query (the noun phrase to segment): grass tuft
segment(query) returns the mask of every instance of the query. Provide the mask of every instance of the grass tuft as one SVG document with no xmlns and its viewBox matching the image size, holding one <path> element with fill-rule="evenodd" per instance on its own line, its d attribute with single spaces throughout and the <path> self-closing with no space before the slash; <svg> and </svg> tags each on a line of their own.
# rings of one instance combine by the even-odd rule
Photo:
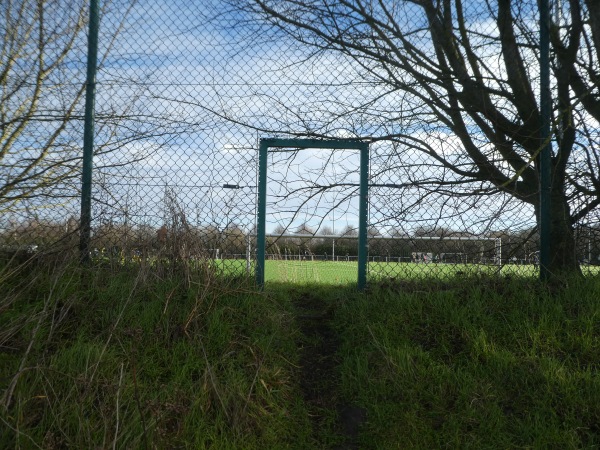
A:
<svg viewBox="0 0 600 450">
<path fill-rule="evenodd" d="M 7 274 L 4 279 L 0 321 L 0 385 L 1 389 L 0 420 L 6 432 L 0 433 L 0 447 L 151 448 L 256 448 L 260 447 L 283 448 L 306 439 L 309 427 L 302 404 L 298 402 L 290 361 L 295 361 L 296 348 L 289 305 L 281 299 L 258 293 L 244 280 L 231 281 L 202 268 L 186 268 L 185 276 L 171 270 L 158 273 L 147 268 L 122 266 L 118 271 L 97 268 L 90 272 L 66 265 L 58 270 Z"/>
<path fill-rule="evenodd" d="M 600 366 L 600 306 L 597 280 L 591 279 L 553 293 L 532 281 L 476 277 L 468 280 L 448 281 L 431 288 L 411 282 L 396 286 L 375 287 L 369 294 L 343 304 L 338 313 L 338 326 L 345 342 L 341 372 L 344 395 L 354 400 L 367 409 L 370 419 L 361 436 L 361 448 L 593 448 L 600 446 L 600 378 L 597 373 Z"/>
</svg>

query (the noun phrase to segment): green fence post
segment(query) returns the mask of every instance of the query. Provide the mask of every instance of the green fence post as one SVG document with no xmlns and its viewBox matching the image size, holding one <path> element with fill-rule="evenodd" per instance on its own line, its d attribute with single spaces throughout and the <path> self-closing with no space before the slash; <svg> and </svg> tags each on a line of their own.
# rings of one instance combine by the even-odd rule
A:
<svg viewBox="0 0 600 450">
<path fill-rule="evenodd" d="M 82 263 L 88 263 L 90 258 L 91 220 L 92 165 L 94 144 L 94 114 L 98 42 L 98 33 L 99 13 L 98 0 L 90 0 L 88 45 L 84 125 L 83 148 L 82 180 L 81 201 L 80 232 L 80 241 L 79 245 L 80 253 L 80 259 Z"/>
<path fill-rule="evenodd" d="M 266 195 L 267 173 L 267 166 L 268 144 L 266 140 L 261 139 L 259 146 L 259 166 L 258 189 L 257 222 L 257 239 L 256 284 L 261 290 L 264 286 L 265 280 L 266 227 Z"/>
<path fill-rule="evenodd" d="M 358 289 L 362 291 L 366 288 L 368 248 L 368 238 L 367 224 L 368 218 L 368 192 L 369 156 L 369 147 L 367 143 L 360 146 L 360 176 L 359 199 L 359 237 L 358 260 Z"/>
<path fill-rule="evenodd" d="M 552 111 L 551 107 L 550 70 L 549 27 L 550 16 L 548 0 L 540 0 L 540 105 L 541 121 L 540 140 L 543 146 L 539 158 L 540 201 L 539 214 L 540 249 L 540 277 L 541 281 L 547 281 L 550 276 L 549 268 L 551 256 L 551 236 L 550 232 L 551 220 L 551 149 L 550 132 Z"/>
</svg>

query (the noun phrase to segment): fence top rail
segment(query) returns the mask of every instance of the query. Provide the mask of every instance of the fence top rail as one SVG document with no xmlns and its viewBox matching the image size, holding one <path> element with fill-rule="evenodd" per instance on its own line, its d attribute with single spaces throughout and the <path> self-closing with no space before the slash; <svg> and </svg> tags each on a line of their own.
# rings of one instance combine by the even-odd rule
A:
<svg viewBox="0 0 600 450">
<path fill-rule="evenodd" d="M 282 138 L 262 138 L 259 143 L 267 147 L 286 148 L 311 148 L 334 149 L 355 149 L 360 150 L 368 148 L 369 143 L 358 139 L 304 139 Z"/>
</svg>

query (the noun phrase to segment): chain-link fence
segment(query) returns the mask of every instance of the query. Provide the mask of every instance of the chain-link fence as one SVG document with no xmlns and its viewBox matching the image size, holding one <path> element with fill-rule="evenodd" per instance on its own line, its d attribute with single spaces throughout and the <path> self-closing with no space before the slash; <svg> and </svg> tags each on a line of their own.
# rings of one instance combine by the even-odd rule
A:
<svg viewBox="0 0 600 450">
<path fill-rule="evenodd" d="M 539 91 L 539 13 L 535 2 L 348 1 L 206 0 L 202 2 L 113 0 L 100 2 L 99 53 L 96 91 L 91 253 L 95 261 L 123 262 L 157 258 L 209 259 L 236 272 L 251 272 L 255 255 L 258 140 L 265 137 L 351 138 L 370 142 L 369 217 L 369 277 L 376 278 L 427 276 L 446 277 L 468 272 L 536 274 L 539 261 L 538 239 L 540 124 Z M 3 44 L 0 74 L 2 129 L 1 236 L 6 253 L 40 251 L 57 242 L 74 249 L 78 241 L 81 153 L 88 3 L 80 0 L 30 1 L 4 2 L 0 22 Z M 581 25 L 597 21 L 583 0 L 577 7 L 555 3 L 551 26 L 553 110 L 552 271 L 572 271 L 577 265 L 592 274 L 600 262 L 599 182 L 600 138 L 597 73 L 599 49 L 594 27 Z M 267 205 L 267 278 L 343 281 L 354 277 L 357 252 L 359 155 L 353 151 L 302 150 L 270 153 Z"/>
</svg>

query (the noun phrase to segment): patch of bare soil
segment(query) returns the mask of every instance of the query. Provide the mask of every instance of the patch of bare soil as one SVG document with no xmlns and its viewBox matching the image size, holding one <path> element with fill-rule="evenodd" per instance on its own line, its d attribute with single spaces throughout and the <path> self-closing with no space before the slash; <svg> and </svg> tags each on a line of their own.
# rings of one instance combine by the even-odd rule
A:
<svg viewBox="0 0 600 450">
<path fill-rule="evenodd" d="M 300 386 L 310 411 L 314 438 L 321 444 L 321 448 L 327 448 L 327 441 L 336 441 L 329 447 L 335 449 L 358 449 L 358 438 L 360 426 L 366 421 L 366 410 L 342 401 L 339 394 L 339 363 L 338 350 L 340 346 L 340 340 L 332 324 L 335 313 L 335 307 L 308 293 L 304 293 L 294 301 L 296 309 L 296 319 L 303 336 L 300 343 L 301 353 Z"/>
</svg>

